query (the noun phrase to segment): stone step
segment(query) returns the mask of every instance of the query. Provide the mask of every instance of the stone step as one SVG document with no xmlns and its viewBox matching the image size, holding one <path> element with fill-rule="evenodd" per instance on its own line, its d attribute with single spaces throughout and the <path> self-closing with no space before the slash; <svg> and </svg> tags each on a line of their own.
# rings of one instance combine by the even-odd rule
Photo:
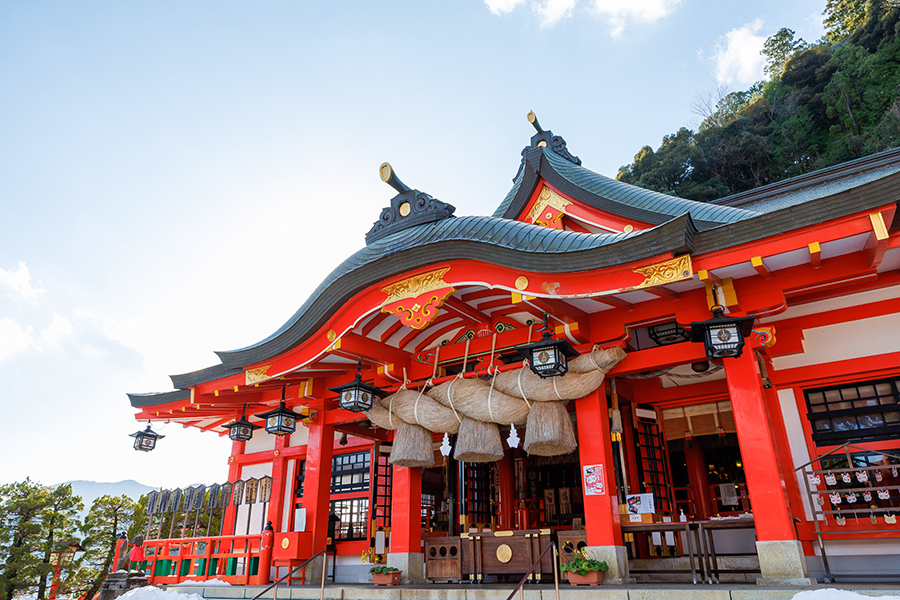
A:
<svg viewBox="0 0 900 600">
<path fill-rule="evenodd" d="M 642 584 L 622 586 L 612 585 L 574 587 L 567 583 L 560 583 L 559 600 L 791 600 L 798 591 L 831 588 L 848 589 L 867 596 L 900 596 L 900 586 L 877 586 L 862 584 L 833 584 L 801 587 L 779 586 L 760 586 L 753 584 Z M 504 600 L 515 587 L 510 585 L 479 585 L 471 584 L 409 585 L 393 587 L 375 587 L 371 585 L 339 585 L 326 585 L 324 592 L 325 600 Z M 241 599 L 252 600 L 265 586 L 220 586 L 212 587 L 190 586 L 168 586 L 168 591 L 198 594 L 209 600 Z M 319 600 L 321 588 L 312 586 L 278 587 L 277 600 Z M 524 600 L 557 600 L 553 584 L 531 584 L 524 587 Z M 276 598 L 270 589 L 262 598 L 268 600 Z"/>
</svg>

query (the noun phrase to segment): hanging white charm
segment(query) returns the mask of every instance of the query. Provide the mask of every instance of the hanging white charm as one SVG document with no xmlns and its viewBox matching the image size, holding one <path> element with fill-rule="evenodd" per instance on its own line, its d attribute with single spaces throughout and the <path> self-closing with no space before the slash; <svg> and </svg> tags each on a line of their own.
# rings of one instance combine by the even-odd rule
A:
<svg viewBox="0 0 900 600">
<path fill-rule="evenodd" d="M 443 439 L 442 443 L 440 447 L 440 451 L 443 456 L 449 456 L 452 449 L 450 443 L 448 434 L 444 433 Z"/>
<path fill-rule="evenodd" d="M 510 448 L 517 448 L 520 441 L 520 439 L 517 434 L 516 428 L 513 423 L 511 425 L 510 433 L 507 440 Z"/>
</svg>

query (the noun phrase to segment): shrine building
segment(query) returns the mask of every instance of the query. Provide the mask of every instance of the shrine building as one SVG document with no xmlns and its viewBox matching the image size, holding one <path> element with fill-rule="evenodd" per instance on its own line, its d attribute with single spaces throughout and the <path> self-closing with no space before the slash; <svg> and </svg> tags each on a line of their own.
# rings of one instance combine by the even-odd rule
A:
<svg viewBox="0 0 900 600">
<path fill-rule="evenodd" d="M 900 193 L 900 148 L 701 204 L 596 175 L 530 113 L 535 133 L 525 148 L 512 187 L 491 216 L 456 216 L 454 206 L 403 184 L 387 162 L 381 168 L 386 205 L 358 251 L 337 267 L 276 333 L 243 349 L 217 352 L 217 365 L 171 377 L 175 391 L 128 395 L 141 423 L 174 422 L 233 439 L 227 483 L 151 493 L 144 551 L 151 583 L 218 578 L 241 584 L 264 582 L 324 550 L 334 582 L 364 582 L 374 562 L 400 567 L 405 581 L 517 581 L 537 560 L 533 578 L 553 576 L 548 543 L 558 542 L 563 563 L 583 548 L 609 565 L 606 582 L 644 582 L 675 574 L 693 582 L 752 581 L 803 584 L 823 579 L 896 577 L 900 551 L 900 437 L 900 229 L 892 226 Z M 135 449 L 150 450 L 159 438 L 149 429 L 135 434 Z M 261 547 L 267 522 L 275 533 L 271 558 Z"/>
</svg>

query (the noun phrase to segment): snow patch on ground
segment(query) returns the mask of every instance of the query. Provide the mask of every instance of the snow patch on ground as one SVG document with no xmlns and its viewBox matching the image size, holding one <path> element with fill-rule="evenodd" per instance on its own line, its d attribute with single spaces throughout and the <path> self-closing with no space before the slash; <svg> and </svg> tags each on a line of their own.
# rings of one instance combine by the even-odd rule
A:
<svg viewBox="0 0 900 600">
<path fill-rule="evenodd" d="M 792 597 L 792 600 L 896 600 L 898 596 L 881 596 L 877 597 L 864 595 L 852 591 L 830 588 L 824 589 L 803 591 L 796 594 Z"/>
<path fill-rule="evenodd" d="M 206 587 L 219 586 L 229 586 L 233 585 L 226 581 L 218 579 L 211 579 L 206 581 L 194 580 L 189 580 L 183 581 L 177 584 L 172 584 L 180 587 L 185 586 L 202 586 Z"/>
<path fill-rule="evenodd" d="M 202 596 L 198 594 L 184 594 L 165 591 L 153 586 L 146 586 L 131 590 L 119 597 L 122 600 L 204 600 Z"/>
</svg>

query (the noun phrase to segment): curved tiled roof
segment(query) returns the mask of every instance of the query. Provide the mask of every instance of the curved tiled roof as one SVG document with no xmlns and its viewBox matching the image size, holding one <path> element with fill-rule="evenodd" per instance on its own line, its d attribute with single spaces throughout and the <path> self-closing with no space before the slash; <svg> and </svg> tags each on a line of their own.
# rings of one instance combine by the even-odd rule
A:
<svg viewBox="0 0 900 600">
<path fill-rule="evenodd" d="M 621 215 L 629 215 L 637 220 L 655 225 L 688 213 L 700 229 L 707 229 L 718 225 L 736 222 L 757 215 L 754 211 L 684 199 L 639 187 L 603 176 L 571 162 L 545 147 L 540 147 L 526 151 L 526 163 L 537 164 L 535 153 L 540 153 L 540 175 L 552 183 L 564 189 L 566 183 L 573 186 L 580 200 L 599 209 Z M 499 217 L 514 218 L 524 207 L 533 190 L 523 185 L 528 173 L 527 167 L 521 171 L 512 188 L 493 215 Z"/>
<path fill-rule="evenodd" d="M 233 369 L 267 359 L 294 346 L 325 322 L 332 307 L 375 282 L 435 263 L 463 259 L 481 260 L 506 267 L 539 272 L 575 272 L 627 263 L 668 252 L 690 252 L 694 228 L 690 216 L 686 215 L 665 225 L 646 230 L 614 234 L 597 234 L 555 230 L 531 224 L 492 217 L 475 216 L 446 219 L 401 231 L 377 241 L 355 253 L 331 273 L 292 317 L 277 331 L 257 344 L 241 349 L 217 353 L 226 369 Z M 176 376 L 181 384 L 193 385 L 183 376 Z M 566 254 L 565 264 L 559 261 L 560 254 Z"/>
<path fill-rule="evenodd" d="M 475 216 L 450 218 L 419 225 L 388 235 L 359 250 L 336 268 L 284 325 L 266 339 L 241 349 L 217 353 L 222 364 L 171 377 L 176 391 L 159 394 L 128 394 L 133 406 L 146 406 L 185 399 L 188 387 L 241 372 L 244 366 L 259 363 L 295 347 L 325 324 L 335 308 L 374 283 L 417 269 L 454 260 L 469 259 L 532 272 L 578 272 L 628 263 L 666 253 L 709 252 L 874 207 L 900 195 L 900 149 L 825 170 L 821 174 L 809 174 L 710 203 L 695 202 L 637 187 L 594 173 L 544 147 L 533 146 L 523 151 L 523 164 L 512 187 L 492 217 Z M 555 230 L 513 220 L 524 208 L 541 178 L 570 196 L 593 207 L 655 226 L 631 233 L 599 234 Z"/>
</svg>

